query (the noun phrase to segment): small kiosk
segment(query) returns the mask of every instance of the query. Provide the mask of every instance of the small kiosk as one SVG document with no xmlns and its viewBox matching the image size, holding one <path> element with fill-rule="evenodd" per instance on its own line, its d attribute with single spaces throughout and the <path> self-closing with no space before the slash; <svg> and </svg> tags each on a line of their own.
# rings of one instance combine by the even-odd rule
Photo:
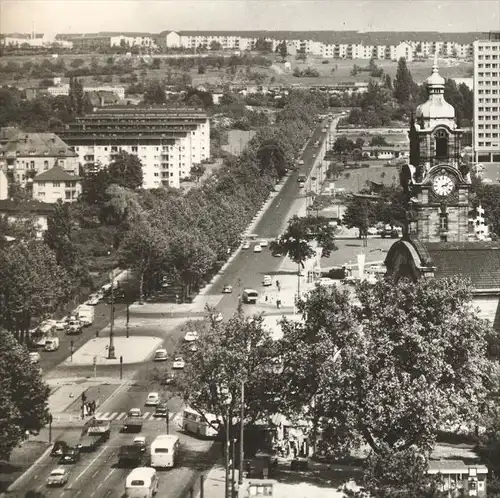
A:
<svg viewBox="0 0 500 498">
<path fill-rule="evenodd" d="M 435 475 L 440 475 L 442 480 L 442 491 L 448 491 L 450 496 L 462 496 L 462 491 L 465 496 L 484 497 L 487 495 L 487 476 L 488 470 L 485 465 L 477 464 L 472 464 L 468 465 L 459 460 L 444 460 L 434 461 L 430 460 L 429 465 L 428 474 Z"/>
</svg>

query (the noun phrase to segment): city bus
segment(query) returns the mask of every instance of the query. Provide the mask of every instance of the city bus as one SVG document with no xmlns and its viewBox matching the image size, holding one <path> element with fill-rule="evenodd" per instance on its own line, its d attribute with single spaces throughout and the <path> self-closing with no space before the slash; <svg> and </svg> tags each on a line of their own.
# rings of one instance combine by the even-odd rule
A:
<svg viewBox="0 0 500 498">
<path fill-rule="evenodd" d="M 166 434 L 157 436 L 151 444 L 150 449 L 151 467 L 156 468 L 170 468 L 174 467 L 177 459 L 180 446 L 179 437 L 174 435 L 169 435 Z"/>
<path fill-rule="evenodd" d="M 215 415 L 207 413 L 203 415 L 196 411 L 186 406 L 183 413 L 183 427 L 185 432 L 194 434 L 205 437 L 214 437 L 218 434 L 218 430 L 220 422 Z"/>
</svg>

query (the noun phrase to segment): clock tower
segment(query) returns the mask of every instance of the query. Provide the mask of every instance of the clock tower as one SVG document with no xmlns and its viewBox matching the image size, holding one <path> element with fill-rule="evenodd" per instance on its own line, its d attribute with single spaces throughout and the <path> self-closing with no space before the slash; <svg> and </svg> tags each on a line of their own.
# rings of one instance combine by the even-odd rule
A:
<svg viewBox="0 0 500 498">
<path fill-rule="evenodd" d="M 426 81 L 428 100 L 417 108 L 415 117 L 411 119 L 409 135 L 410 143 L 410 164 L 404 167 L 401 173 L 401 184 L 407 194 L 408 222 L 406 229 L 407 235 L 425 242 L 458 242 L 468 240 L 469 202 L 470 177 L 466 168 L 462 165 L 460 156 L 462 131 L 455 122 L 455 110 L 444 98 L 445 79 L 440 76 L 435 62 L 430 76 Z"/>
</svg>

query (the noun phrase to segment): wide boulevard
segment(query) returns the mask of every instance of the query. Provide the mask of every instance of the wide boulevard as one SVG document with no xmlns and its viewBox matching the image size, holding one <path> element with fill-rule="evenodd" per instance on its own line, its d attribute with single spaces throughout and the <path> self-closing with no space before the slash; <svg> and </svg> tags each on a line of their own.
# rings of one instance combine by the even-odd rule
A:
<svg viewBox="0 0 500 498">
<path fill-rule="evenodd" d="M 182 430 L 182 402 L 174 393 L 155 384 L 151 379 L 151 373 L 156 367 L 150 360 L 140 364 L 124 365 L 124 378 L 134 379 L 122 385 L 101 387 L 105 396 L 113 395 L 100 405 L 97 411 L 111 419 L 112 432 L 109 440 L 93 452 L 82 454 L 81 460 L 75 464 L 66 466 L 70 472 L 69 481 L 64 487 L 47 489 L 46 484 L 47 475 L 57 466 L 57 458 L 46 456 L 16 483 L 7 496 L 24 497 L 27 490 L 42 491 L 46 496 L 62 498 L 118 498 L 123 496 L 126 475 L 131 471 L 117 466 L 117 455 L 119 447 L 124 444 L 130 444 L 135 435 L 121 433 L 120 429 L 127 410 L 138 406 L 145 413 L 143 429 L 139 435 L 145 436 L 150 443 L 156 435 L 166 432 L 166 420 L 153 418 L 154 407 L 144 407 L 145 400 L 149 391 L 160 391 L 168 401 L 170 433 L 178 434 L 181 440 L 181 460 L 174 469 L 160 473 L 159 497 L 181 498 L 186 495 L 192 482 L 219 457 L 219 449 L 212 441 L 200 439 L 185 434 Z M 261 288 L 262 275 L 276 272 L 282 261 L 282 257 L 273 257 L 267 247 L 260 253 L 254 253 L 251 245 L 250 249 L 240 251 L 226 268 L 223 274 L 207 293 L 207 297 L 222 296 L 217 308 L 226 318 L 234 312 L 238 303 L 238 295 L 244 287 Z M 296 179 L 299 172 L 292 172 L 286 180 L 253 231 L 257 236 L 256 241 L 263 239 L 271 240 L 277 237 L 285 226 L 295 202 L 302 196 L 305 189 L 299 189 Z M 41 366 L 49 378 L 74 376 L 93 377 L 92 365 L 71 368 L 60 366 L 50 371 L 70 355 L 70 339 L 64 336 L 59 351 L 43 355 Z M 150 329 L 147 325 L 133 328 L 133 335 L 156 336 L 162 338 L 171 358 L 180 349 L 184 332 L 179 320 L 170 322 L 162 329 Z M 96 319 L 93 326 L 85 330 L 84 335 L 73 338 L 74 350 L 96 334 L 109 321 L 109 305 L 101 304 L 96 307 Z M 323 128 L 332 124 L 325 121 L 317 126 L 303 153 L 300 173 L 308 175 L 311 170 L 317 150 L 312 144 L 324 134 Z M 78 439 L 82 429 L 69 422 L 53 429 L 53 439 L 65 440 L 70 444 Z M 117 377 L 116 366 L 98 366 L 98 377 Z M 228 283 L 235 289 L 232 294 L 221 296 L 222 287 Z M 76 399 L 69 411 L 78 416 L 80 400 Z M 116 310 L 117 316 L 123 315 L 125 306 L 121 303 Z M 124 334 L 123 329 L 117 329 L 117 337 Z"/>
</svg>

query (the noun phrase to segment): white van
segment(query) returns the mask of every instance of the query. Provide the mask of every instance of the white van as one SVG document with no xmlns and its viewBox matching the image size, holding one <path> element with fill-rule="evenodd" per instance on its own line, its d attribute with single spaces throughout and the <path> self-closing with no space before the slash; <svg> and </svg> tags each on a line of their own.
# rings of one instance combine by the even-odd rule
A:
<svg viewBox="0 0 500 498">
<path fill-rule="evenodd" d="M 59 338 L 57 337 L 48 337 L 50 338 L 46 338 L 44 348 L 45 351 L 55 351 L 59 349 Z"/>
<path fill-rule="evenodd" d="M 258 293 L 256 290 L 250 289 L 244 289 L 243 292 L 243 303 L 250 304 L 256 304 L 257 302 L 258 297 Z"/>
<path fill-rule="evenodd" d="M 150 467 L 138 467 L 131 471 L 129 475 L 127 476 L 125 486 L 125 496 L 128 498 L 152 498 L 156 493 L 158 489 L 158 478 L 156 470 Z"/>
<path fill-rule="evenodd" d="M 94 321 L 95 309 L 93 306 L 89 305 L 80 305 L 77 309 L 78 319 L 82 322 L 83 326 L 88 326 L 92 325 L 93 321 Z"/>
<path fill-rule="evenodd" d="M 157 436 L 150 446 L 150 452 L 151 466 L 155 468 L 170 468 L 174 467 L 177 460 L 180 447 L 179 437 L 174 435 L 169 435 L 166 434 Z"/>
</svg>

